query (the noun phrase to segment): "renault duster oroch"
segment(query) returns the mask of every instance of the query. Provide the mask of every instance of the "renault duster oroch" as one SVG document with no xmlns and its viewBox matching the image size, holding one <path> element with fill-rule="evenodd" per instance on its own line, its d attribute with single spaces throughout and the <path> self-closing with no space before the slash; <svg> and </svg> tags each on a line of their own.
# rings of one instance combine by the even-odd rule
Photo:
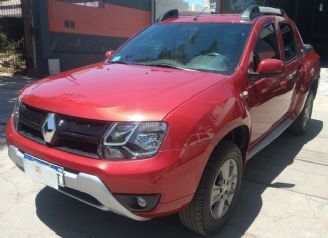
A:
<svg viewBox="0 0 328 238">
<path fill-rule="evenodd" d="M 214 232 L 226 221 L 236 203 L 242 180 L 243 168 L 247 161 L 287 129 L 298 134 L 304 133 L 308 127 L 320 75 L 319 57 L 310 45 L 305 45 L 293 21 L 288 18 L 283 10 L 251 5 L 242 15 L 211 15 L 201 14 L 189 16 L 176 10 L 169 11 L 156 23 L 142 31 L 115 52 L 108 52 L 106 61 L 55 75 L 29 85 L 21 91 L 7 129 L 7 139 L 10 158 L 25 172 L 26 176 L 43 183 L 92 206 L 140 221 L 171 214 L 179 213 L 182 223 L 192 230 L 202 234 Z"/>
</svg>

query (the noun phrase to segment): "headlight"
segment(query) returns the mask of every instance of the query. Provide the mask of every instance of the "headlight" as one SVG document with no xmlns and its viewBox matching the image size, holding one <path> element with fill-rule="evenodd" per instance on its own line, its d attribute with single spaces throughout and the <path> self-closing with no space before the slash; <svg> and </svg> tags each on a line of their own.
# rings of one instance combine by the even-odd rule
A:
<svg viewBox="0 0 328 238">
<path fill-rule="evenodd" d="M 14 109 L 12 114 L 14 126 L 15 130 L 17 130 L 19 117 L 19 111 L 21 102 L 19 98 L 17 98 L 14 105 Z"/>
<path fill-rule="evenodd" d="M 167 124 L 164 122 L 120 122 L 118 123 L 113 123 L 110 127 L 106 132 L 103 139 L 102 143 L 99 148 L 99 153 L 102 158 L 109 160 L 136 159 L 151 157 L 157 153 L 162 143 L 167 130 Z"/>
</svg>

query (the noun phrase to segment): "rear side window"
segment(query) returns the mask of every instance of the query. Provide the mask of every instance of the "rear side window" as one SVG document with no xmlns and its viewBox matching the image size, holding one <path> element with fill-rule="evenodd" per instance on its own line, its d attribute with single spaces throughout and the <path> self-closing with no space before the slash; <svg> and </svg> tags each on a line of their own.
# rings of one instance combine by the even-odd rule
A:
<svg viewBox="0 0 328 238">
<path fill-rule="evenodd" d="M 280 59 L 278 40 L 274 25 L 273 24 L 269 24 L 262 29 L 254 51 L 254 56 L 253 60 L 254 64 L 254 70 L 256 70 L 258 65 L 262 60 L 267 59 Z"/>
<path fill-rule="evenodd" d="M 288 62 L 295 58 L 297 55 L 297 50 L 294 32 L 293 31 L 289 24 L 282 23 L 281 25 L 280 23 L 280 27 L 282 34 L 284 46 L 284 51 L 286 59 L 286 62 Z"/>
</svg>

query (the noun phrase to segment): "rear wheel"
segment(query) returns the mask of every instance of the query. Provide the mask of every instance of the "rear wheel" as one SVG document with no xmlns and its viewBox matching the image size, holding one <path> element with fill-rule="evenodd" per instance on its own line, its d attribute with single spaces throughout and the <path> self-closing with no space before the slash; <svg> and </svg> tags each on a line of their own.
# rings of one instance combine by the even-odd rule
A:
<svg viewBox="0 0 328 238">
<path fill-rule="evenodd" d="M 188 208 L 180 213 L 179 215 L 182 222 L 186 227 L 198 233 L 205 235 L 216 231 L 227 221 L 236 202 L 240 189 L 243 169 L 241 152 L 235 144 L 229 141 L 223 141 L 218 147 L 212 155 L 205 169 L 198 188 L 191 203 L 190 203 Z"/>
<path fill-rule="evenodd" d="M 309 94 L 303 109 L 300 115 L 299 116 L 291 126 L 289 129 L 289 130 L 291 133 L 300 135 L 305 134 L 312 116 L 313 106 L 315 96 L 312 90 L 310 90 Z"/>
</svg>

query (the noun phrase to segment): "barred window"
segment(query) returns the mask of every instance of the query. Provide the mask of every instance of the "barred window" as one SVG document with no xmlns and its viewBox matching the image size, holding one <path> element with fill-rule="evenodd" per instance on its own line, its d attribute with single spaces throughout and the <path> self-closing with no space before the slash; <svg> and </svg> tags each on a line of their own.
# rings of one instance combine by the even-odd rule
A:
<svg viewBox="0 0 328 238">
<path fill-rule="evenodd" d="M 93 7 L 100 8 L 104 6 L 104 1 L 102 0 L 56 0 L 62 2 L 69 3 L 82 6 L 89 7 Z"/>
</svg>

